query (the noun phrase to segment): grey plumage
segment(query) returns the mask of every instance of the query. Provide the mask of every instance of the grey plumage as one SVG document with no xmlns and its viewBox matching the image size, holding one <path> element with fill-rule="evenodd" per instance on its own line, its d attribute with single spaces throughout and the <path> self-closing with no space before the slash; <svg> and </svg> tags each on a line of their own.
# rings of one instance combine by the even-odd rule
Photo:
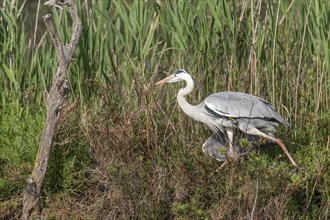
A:
<svg viewBox="0 0 330 220">
<path fill-rule="evenodd" d="M 195 120 L 205 124 L 214 132 L 211 136 L 203 145 L 203 151 L 220 161 L 231 161 L 236 159 L 241 153 L 241 149 L 237 141 L 238 134 L 245 134 L 249 141 L 253 141 L 259 139 L 258 137 L 264 137 L 270 142 L 274 142 L 280 146 L 294 166 L 297 167 L 297 165 L 289 153 L 281 140 L 274 137 L 278 126 L 281 124 L 288 126 L 288 122 L 284 119 L 276 112 L 274 107 L 267 101 L 258 97 L 248 94 L 237 92 L 221 92 L 210 95 L 198 105 L 194 106 L 190 104 L 186 101 L 185 97 L 191 93 L 194 87 L 194 82 L 192 76 L 184 70 L 182 69 L 176 71 L 170 76 L 160 81 L 155 85 L 182 81 L 186 81 L 186 87 L 180 89 L 177 98 L 180 106 L 184 113 Z M 226 153 L 220 153 L 226 148 Z"/>
<path fill-rule="evenodd" d="M 208 103 L 212 103 L 213 106 L 220 117 L 223 116 L 238 118 L 261 119 L 269 121 L 278 122 L 284 125 L 289 125 L 289 123 L 278 114 L 275 109 L 270 103 L 265 100 L 258 97 L 252 95 L 239 92 L 233 92 L 230 91 L 226 92 L 221 92 L 213 94 L 207 97 L 204 101 L 208 108 Z"/>
</svg>

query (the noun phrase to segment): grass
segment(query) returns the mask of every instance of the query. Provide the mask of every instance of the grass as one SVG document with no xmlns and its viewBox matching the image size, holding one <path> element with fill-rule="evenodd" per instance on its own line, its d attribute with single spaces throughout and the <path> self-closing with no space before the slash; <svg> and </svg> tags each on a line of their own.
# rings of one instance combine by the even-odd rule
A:
<svg viewBox="0 0 330 220">
<path fill-rule="evenodd" d="M 43 214 L 48 218 L 149 218 L 224 219 L 231 218 L 306 219 L 327 219 L 330 202 L 330 174 L 329 165 L 330 143 L 329 134 L 330 117 L 329 10 L 329 1 L 164 1 L 77 1 L 84 26 L 81 39 L 71 64 L 69 74 L 71 96 L 67 104 L 74 107 L 64 111 L 55 138 L 51 160 L 44 186 Z M 41 21 L 27 17 L 29 6 L 20 1 L 2 0 L 0 18 L 0 113 L 0 177 L 0 218 L 18 217 L 21 203 L 21 193 L 27 175 L 31 172 L 43 126 L 45 113 L 44 100 L 56 69 L 55 51 Z M 298 174 L 293 173 L 289 163 L 283 154 L 276 146 L 251 153 L 220 172 L 214 172 L 220 164 L 203 154 L 200 147 L 210 133 L 207 129 L 184 116 L 176 103 L 175 96 L 179 86 L 154 87 L 154 82 L 179 68 L 184 68 L 193 74 L 196 81 L 196 89 L 190 98 L 190 103 L 198 103 L 210 93 L 226 90 L 242 91 L 260 96 L 272 102 L 277 110 L 290 122 L 292 127 L 280 130 L 279 134 L 301 168 Z M 53 9 L 56 26 L 70 27 L 70 20 L 65 9 L 61 11 Z M 59 29 L 61 39 L 68 40 L 71 29 Z M 36 18 L 41 19 L 43 12 L 36 10 Z"/>
<path fill-rule="evenodd" d="M 1 164 L 1 173 L 0 196 L 4 199 L 16 194 L 23 189 L 24 182 L 33 166 L 33 162 L 36 154 L 43 123 L 44 123 L 44 109 L 36 110 L 28 108 L 24 108 L 17 102 L 12 102 L 1 111 L 2 114 L 0 122 L 1 125 L 0 130 L 0 148 L 1 154 L 0 158 Z"/>
</svg>

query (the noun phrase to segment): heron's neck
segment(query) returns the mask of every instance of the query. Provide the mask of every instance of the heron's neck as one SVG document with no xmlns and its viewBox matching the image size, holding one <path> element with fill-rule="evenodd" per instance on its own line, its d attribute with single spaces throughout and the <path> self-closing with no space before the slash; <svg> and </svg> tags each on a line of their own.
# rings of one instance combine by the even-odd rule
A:
<svg viewBox="0 0 330 220">
<path fill-rule="evenodd" d="M 190 94 L 193 90 L 194 86 L 194 82 L 193 79 L 189 78 L 191 79 L 186 80 L 187 85 L 186 86 L 186 87 L 179 90 L 177 98 L 179 104 L 183 111 L 189 116 L 193 116 L 194 112 L 194 106 L 188 103 L 185 97 L 186 96 Z"/>
</svg>

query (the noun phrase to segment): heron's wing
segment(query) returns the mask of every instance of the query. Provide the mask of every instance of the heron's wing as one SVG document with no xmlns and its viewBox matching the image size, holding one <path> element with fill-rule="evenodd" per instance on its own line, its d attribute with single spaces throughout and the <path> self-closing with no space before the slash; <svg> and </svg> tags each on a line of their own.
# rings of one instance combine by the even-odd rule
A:
<svg viewBox="0 0 330 220">
<path fill-rule="evenodd" d="M 270 120 L 275 120 L 283 124 L 288 125 L 288 123 L 277 113 L 272 105 L 268 102 L 258 97 L 248 94 L 237 92 L 219 92 L 209 96 L 204 100 L 206 109 L 222 117 L 237 118 L 249 118 L 251 119 L 256 118 Z"/>
</svg>

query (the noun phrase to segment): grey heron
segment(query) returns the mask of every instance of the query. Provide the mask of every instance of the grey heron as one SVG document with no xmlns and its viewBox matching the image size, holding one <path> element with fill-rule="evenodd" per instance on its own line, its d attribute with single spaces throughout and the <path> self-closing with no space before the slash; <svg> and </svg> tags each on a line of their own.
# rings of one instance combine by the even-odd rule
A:
<svg viewBox="0 0 330 220">
<path fill-rule="evenodd" d="M 186 87 L 180 89 L 177 96 L 177 100 L 179 105 L 185 114 L 195 120 L 205 124 L 214 132 L 203 145 L 203 151 L 208 153 L 212 156 L 216 156 L 218 160 L 225 162 L 230 161 L 237 159 L 239 153 L 235 141 L 235 130 L 244 133 L 252 137 L 262 137 L 269 141 L 274 142 L 281 147 L 295 168 L 299 168 L 281 140 L 274 137 L 278 126 L 281 124 L 288 126 L 288 122 L 282 118 L 280 114 L 276 112 L 274 107 L 267 101 L 258 97 L 245 93 L 229 91 L 216 93 L 210 95 L 198 105 L 194 106 L 188 103 L 185 97 L 189 95 L 193 91 L 194 85 L 194 81 L 191 75 L 183 69 L 179 69 L 169 76 L 156 83 L 156 85 L 184 81 L 186 82 Z M 225 155 L 218 152 L 225 149 Z"/>
</svg>

